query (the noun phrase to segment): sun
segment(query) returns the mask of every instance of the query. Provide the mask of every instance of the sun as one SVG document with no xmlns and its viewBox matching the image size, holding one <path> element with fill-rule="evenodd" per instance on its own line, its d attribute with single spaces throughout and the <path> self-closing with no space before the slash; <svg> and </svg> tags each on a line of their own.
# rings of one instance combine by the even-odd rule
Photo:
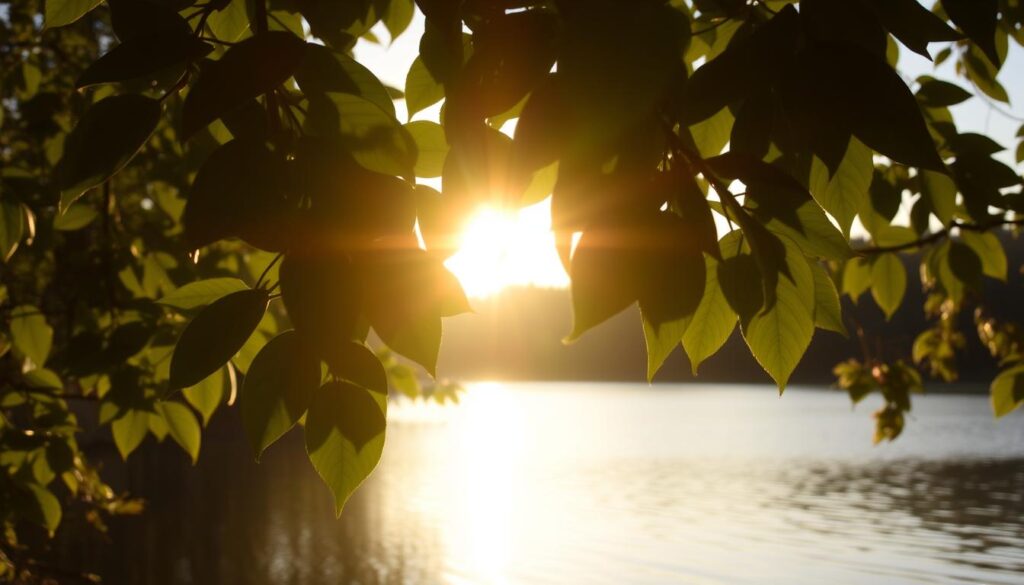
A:
<svg viewBox="0 0 1024 585">
<path fill-rule="evenodd" d="M 468 296 L 479 298 L 493 295 L 510 286 L 532 286 L 550 288 L 563 288 L 568 286 L 569 280 L 561 265 L 554 247 L 554 239 L 550 225 L 550 199 L 515 211 L 504 211 L 489 207 L 481 207 L 470 220 L 460 238 L 458 250 L 444 263 L 460 281 Z"/>
</svg>

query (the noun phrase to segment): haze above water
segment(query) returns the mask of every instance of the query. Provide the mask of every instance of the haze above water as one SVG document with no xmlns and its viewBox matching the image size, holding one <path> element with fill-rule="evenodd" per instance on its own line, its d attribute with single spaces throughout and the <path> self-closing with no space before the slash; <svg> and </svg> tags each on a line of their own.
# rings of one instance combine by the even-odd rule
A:
<svg viewBox="0 0 1024 585">
<path fill-rule="evenodd" d="M 847 399 L 837 392 L 791 389 L 780 400 L 770 386 L 648 386 L 640 384 L 488 384 L 473 384 L 460 407 L 440 409 L 407 404 L 394 406 L 383 464 L 335 522 L 329 495 L 304 458 L 298 432 L 270 450 L 260 465 L 253 464 L 232 419 L 206 441 L 198 467 L 188 468 L 172 448 L 148 449 L 123 473 L 124 486 L 150 500 L 149 514 L 113 523 L 110 543 L 65 543 L 64 561 L 102 570 L 109 582 L 303 584 L 693 583 L 698 584 L 1021 583 L 1024 561 L 1024 418 L 1018 414 L 994 422 L 984 396 L 934 395 L 918 397 L 905 435 L 893 445 L 870 446 L 872 403 L 851 411 Z"/>
</svg>

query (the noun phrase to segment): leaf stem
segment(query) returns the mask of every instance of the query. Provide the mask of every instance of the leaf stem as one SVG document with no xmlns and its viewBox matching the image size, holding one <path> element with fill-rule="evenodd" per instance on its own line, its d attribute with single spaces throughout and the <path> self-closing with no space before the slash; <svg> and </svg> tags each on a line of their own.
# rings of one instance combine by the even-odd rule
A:
<svg viewBox="0 0 1024 585">
<path fill-rule="evenodd" d="M 862 256 L 901 251 L 915 248 L 934 243 L 950 236 L 953 229 L 976 232 L 985 232 L 1000 227 L 1024 225 L 1024 219 L 1001 219 L 979 224 L 966 223 L 958 221 L 954 221 L 946 228 L 913 241 L 895 245 L 885 246 L 872 246 L 854 250 L 856 253 Z"/>
</svg>

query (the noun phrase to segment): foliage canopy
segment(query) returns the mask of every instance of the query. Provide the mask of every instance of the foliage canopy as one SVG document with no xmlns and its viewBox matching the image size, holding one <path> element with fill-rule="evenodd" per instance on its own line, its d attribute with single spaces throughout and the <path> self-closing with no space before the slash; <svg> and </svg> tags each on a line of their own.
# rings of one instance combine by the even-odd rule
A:
<svg viewBox="0 0 1024 585">
<path fill-rule="evenodd" d="M 901 305 L 910 282 L 906 252 L 921 251 L 920 277 L 934 325 L 919 334 L 907 357 L 870 352 L 835 367 L 838 383 L 855 400 L 880 392 L 876 441 L 899 436 L 923 371 L 947 381 L 956 378 L 955 353 L 965 341 L 954 316 L 973 306 L 979 336 L 1004 368 L 991 385 L 994 414 L 1003 416 L 1024 402 L 1024 369 L 1017 326 L 994 320 L 984 306 L 984 279 L 1006 279 L 1010 268 L 999 235 L 1024 222 L 1021 177 L 989 136 L 958 132 L 950 108 L 969 99 L 1009 102 L 998 76 L 1010 42 L 1024 43 L 1024 4 L 1017 0 L 941 0 L 931 9 L 911 0 L 415 0 L 47 0 L 0 3 L 0 466 L 0 519 L 7 528 L 0 552 L 0 576 L 27 575 L 18 534 L 36 524 L 53 533 L 67 504 L 109 514 L 137 511 L 138 503 L 112 494 L 78 448 L 81 414 L 69 404 L 92 401 L 124 458 L 148 436 L 175 441 L 195 460 L 203 426 L 221 405 L 239 401 L 245 432 L 256 457 L 302 420 L 309 458 L 334 494 L 338 512 L 381 457 L 389 386 L 407 394 L 454 398 L 451 386 L 422 386 L 402 355 L 434 375 L 444 318 L 470 309 L 459 284 L 442 264 L 467 216 L 483 203 L 516 208 L 550 196 L 557 250 L 572 280 L 573 340 L 635 302 L 640 306 L 651 375 L 680 343 L 696 372 L 738 326 L 751 352 L 782 390 L 818 329 L 865 334 L 841 309 L 840 294 L 857 301 L 867 293 L 888 317 Z M 380 22 L 393 38 L 407 30 L 417 8 L 426 18 L 419 52 L 402 90 L 386 86 L 352 56 L 357 40 L 376 42 Z M 958 82 L 924 76 L 909 82 L 895 69 L 901 50 L 955 65 Z M 410 116 L 443 100 L 439 121 L 397 119 L 394 100 L 403 98 Z M 855 218 L 870 240 L 850 243 Z M 371 329 L 386 347 L 372 352 L 366 344 Z M 416 180 L 435 177 L 443 181 L 440 193 Z M 512 137 L 499 130 L 517 118 Z"/>
</svg>

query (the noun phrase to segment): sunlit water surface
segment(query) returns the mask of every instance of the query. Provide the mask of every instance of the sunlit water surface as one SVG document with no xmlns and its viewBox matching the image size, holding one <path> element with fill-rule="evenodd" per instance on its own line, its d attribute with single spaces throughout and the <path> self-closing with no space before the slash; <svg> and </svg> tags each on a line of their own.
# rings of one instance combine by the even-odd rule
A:
<svg viewBox="0 0 1024 585">
<path fill-rule="evenodd" d="M 125 472 L 124 487 L 150 500 L 148 515 L 113 523 L 110 544 L 67 547 L 66 558 L 100 569 L 112 583 L 376 584 L 631 583 L 757 584 L 938 583 L 1024 584 L 1024 417 L 1017 415 L 995 422 L 983 396 L 931 395 L 917 398 L 905 434 L 894 445 L 871 446 L 871 403 L 851 411 L 848 401 L 837 392 L 790 389 L 781 400 L 770 387 L 603 384 L 473 384 L 459 407 L 394 404 L 383 463 L 336 521 L 329 495 L 305 460 L 299 432 L 272 448 L 257 466 L 232 430 L 207 440 L 199 466 L 183 470 L 172 449 L 151 450 Z"/>
</svg>

